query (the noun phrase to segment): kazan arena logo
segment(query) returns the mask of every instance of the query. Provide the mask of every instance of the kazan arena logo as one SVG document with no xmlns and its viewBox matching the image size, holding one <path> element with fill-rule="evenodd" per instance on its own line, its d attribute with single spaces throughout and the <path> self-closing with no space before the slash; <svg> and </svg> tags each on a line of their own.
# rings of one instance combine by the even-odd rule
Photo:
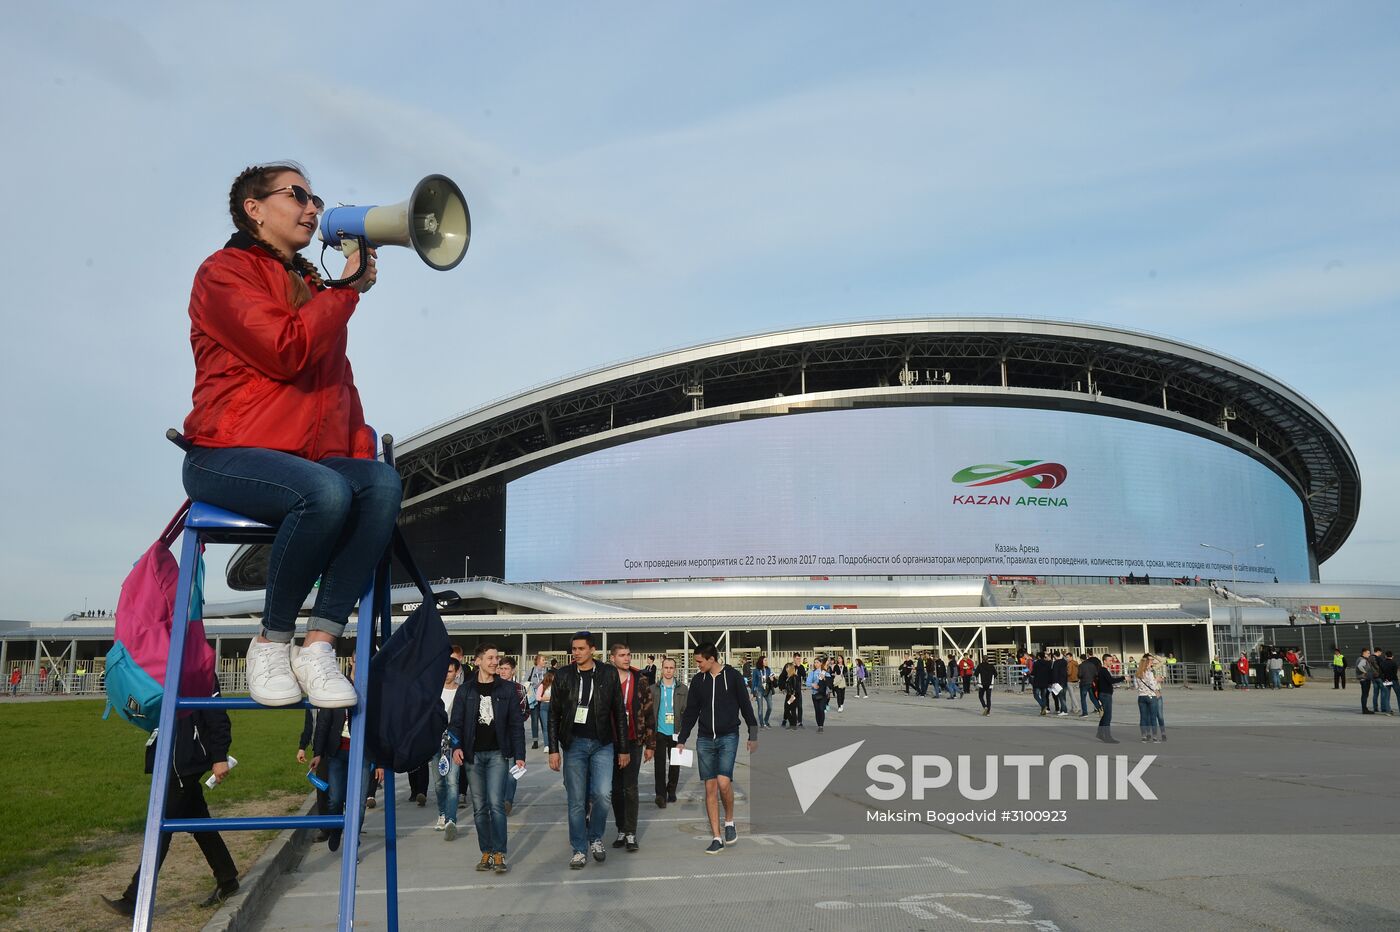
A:
<svg viewBox="0 0 1400 932">
<path fill-rule="evenodd" d="M 1031 488 L 1041 490 L 1055 489 L 1065 483 L 1067 475 L 1066 467 L 1062 464 L 1037 460 L 1020 460 L 997 464 L 984 464 L 965 467 L 952 477 L 952 482 L 973 487 L 980 487 L 1007 483 L 1019 480 Z"/>
<path fill-rule="evenodd" d="M 1036 460 L 1019 460 L 996 464 L 980 464 L 967 467 L 954 474 L 952 482 L 972 488 L 997 485 L 1019 481 L 1040 493 L 1062 486 L 1066 482 L 1067 470 L 1063 464 Z M 1010 494 L 955 494 L 951 500 L 954 505 L 1069 507 L 1068 498 L 1044 495 L 1021 495 L 1013 499 Z"/>
</svg>

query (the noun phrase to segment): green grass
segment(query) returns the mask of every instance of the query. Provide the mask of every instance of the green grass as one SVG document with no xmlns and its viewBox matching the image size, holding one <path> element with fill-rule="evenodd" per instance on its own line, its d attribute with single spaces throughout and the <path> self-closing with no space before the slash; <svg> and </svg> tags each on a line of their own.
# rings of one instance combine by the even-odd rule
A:
<svg viewBox="0 0 1400 932">
<path fill-rule="evenodd" d="M 114 717 L 102 721 L 103 700 L 13 703 L 0 705 L 0 920 L 23 887 L 31 883 L 52 884 L 115 858 L 116 836 L 143 831 L 151 780 L 144 773 L 144 746 L 148 734 Z M 310 791 L 303 766 L 294 760 L 304 712 L 298 710 L 232 711 L 232 754 L 239 762 L 222 785 L 204 792 L 216 816 L 221 804 Z"/>
</svg>

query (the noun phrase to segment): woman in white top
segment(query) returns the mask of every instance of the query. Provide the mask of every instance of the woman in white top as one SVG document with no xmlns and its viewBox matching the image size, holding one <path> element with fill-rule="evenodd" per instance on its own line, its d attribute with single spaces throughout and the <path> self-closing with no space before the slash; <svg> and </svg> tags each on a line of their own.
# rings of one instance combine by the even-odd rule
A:
<svg viewBox="0 0 1400 932">
<path fill-rule="evenodd" d="M 1133 677 L 1133 684 L 1137 692 L 1140 717 L 1141 739 L 1144 743 L 1166 741 L 1165 726 L 1163 716 L 1161 687 L 1154 673 L 1155 658 L 1149 653 L 1143 655 Z"/>
</svg>

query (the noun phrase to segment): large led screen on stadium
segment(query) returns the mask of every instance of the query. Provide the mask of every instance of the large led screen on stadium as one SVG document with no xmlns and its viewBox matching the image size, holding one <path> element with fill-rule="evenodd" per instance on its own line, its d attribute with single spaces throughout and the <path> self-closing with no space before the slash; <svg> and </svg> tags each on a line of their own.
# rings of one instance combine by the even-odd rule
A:
<svg viewBox="0 0 1400 932">
<path fill-rule="evenodd" d="M 505 573 L 513 581 L 762 576 L 1006 574 L 1183 577 L 1291 582 L 1309 580 L 1304 514 L 1299 498 L 1279 476 L 1260 462 L 1219 443 L 1175 430 L 1117 418 L 1056 411 L 976 407 L 905 407 L 798 414 L 721 424 L 632 442 L 550 466 L 508 483 Z"/>
</svg>

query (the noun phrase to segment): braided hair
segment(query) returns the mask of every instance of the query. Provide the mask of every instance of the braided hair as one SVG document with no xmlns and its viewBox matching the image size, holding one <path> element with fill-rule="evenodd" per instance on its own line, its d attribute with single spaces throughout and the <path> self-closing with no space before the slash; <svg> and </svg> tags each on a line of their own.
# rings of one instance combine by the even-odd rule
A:
<svg viewBox="0 0 1400 932">
<path fill-rule="evenodd" d="M 325 287 L 316 267 L 304 257 L 295 253 L 289 258 L 261 236 L 256 225 L 246 213 L 243 202 L 250 198 L 257 199 L 271 192 L 273 179 L 285 172 L 295 172 L 305 178 L 307 172 L 298 164 L 292 161 L 248 166 L 234 180 L 229 193 L 229 211 L 235 227 L 247 235 L 273 256 L 280 260 L 288 272 L 289 297 L 294 307 L 299 307 L 311 299 L 312 293 L 305 279 L 310 279 L 318 291 Z"/>
</svg>

